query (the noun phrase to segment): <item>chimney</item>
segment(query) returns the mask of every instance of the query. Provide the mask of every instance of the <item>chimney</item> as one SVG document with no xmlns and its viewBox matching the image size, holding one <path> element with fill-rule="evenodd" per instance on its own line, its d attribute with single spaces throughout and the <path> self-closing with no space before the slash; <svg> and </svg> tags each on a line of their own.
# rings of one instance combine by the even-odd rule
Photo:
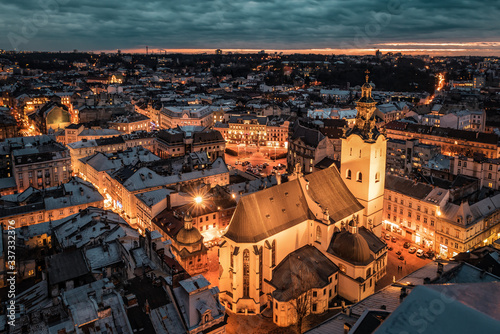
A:
<svg viewBox="0 0 500 334">
<path fill-rule="evenodd" d="M 440 277 L 443 272 L 444 267 L 442 263 L 438 263 L 437 271 L 438 277 L 439 275 Z"/>
<path fill-rule="evenodd" d="M 166 198 L 167 206 L 167 210 L 169 210 L 170 212 L 171 208 L 171 198 L 170 194 L 167 194 Z"/>
<path fill-rule="evenodd" d="M 406 290 L 406 287 L 402 287 L 401 289 L 400 296 L 400 301 L 404 301 L 403 300 L 408 294 Z"/>
<path fill-rule="evenodd" d="M 277 185 L 280 185 L 281 183 L 281 173 L 277 173 L 276 175 Z"/>
</svg>

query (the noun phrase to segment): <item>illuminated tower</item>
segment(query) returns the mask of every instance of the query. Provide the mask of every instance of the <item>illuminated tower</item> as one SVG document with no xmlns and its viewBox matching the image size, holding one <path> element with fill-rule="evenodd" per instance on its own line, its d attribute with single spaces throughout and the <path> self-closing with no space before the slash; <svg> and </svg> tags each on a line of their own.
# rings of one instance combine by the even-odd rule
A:
<svg viewBox="0 0 500 334">
<path fill-rule="evenodd" d="M 368 81 L 368 72 L 367 70 L 366 81 L 362 87 L 362 97 L 356 102 L 357 108 L 357 114 L 354 127 L 351 129 L 345 128 L 342 140 L 341 157 L 341 174 L 344 181 L 349 189 L 364 207 L 363 217 L 360 220 L 361 224 L 370 229 L 379 237 L 381 233 L 381 228 L 383 205 L 383 198 L 385 182 L 386 154 L 386 139 L 384 135 L 378 131 L 375 125 L 375 116 L 376 104 L 371 95 L 372 87 Z"/>
</svg>

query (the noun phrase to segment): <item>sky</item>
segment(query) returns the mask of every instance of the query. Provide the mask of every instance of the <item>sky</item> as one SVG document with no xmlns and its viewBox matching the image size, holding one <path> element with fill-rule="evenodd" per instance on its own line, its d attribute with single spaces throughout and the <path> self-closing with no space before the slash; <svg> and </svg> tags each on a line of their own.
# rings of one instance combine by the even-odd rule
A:
<svg viewBox="0 0 500 334">
<path fill-rule="evenodd" d="M 225 50 L 264 50 L 335 53 L 371 53 L 375 50 L 413 53 L 463 55 L 500 55 L 500 1 L 494 0 L 255 0 L 112 0 L 0 0 L 0 49 L 23 51 L 71 51 L 75 49 L 83 51 L 130 51 L 145 52 L 146 45 L 152 50 L 212 51 L 219 48 Z"/>
</svg>

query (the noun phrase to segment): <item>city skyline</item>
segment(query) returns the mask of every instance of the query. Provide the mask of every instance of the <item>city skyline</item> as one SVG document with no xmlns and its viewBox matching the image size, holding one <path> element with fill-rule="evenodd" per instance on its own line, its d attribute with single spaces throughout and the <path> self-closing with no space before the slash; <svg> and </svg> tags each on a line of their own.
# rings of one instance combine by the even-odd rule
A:
<svg viewBox="0 0 500 334">
<path fill-rule="evenodd" d="M 454 55 L 477 55 L 490 56 L 500 55 L 500 42 L 491 32 L 500 28 L 497 18 L 500 13 L 498 2 L 485 1 L 482 8 L 468 1 L 443 2 L 392 0 L 386 2 L 350 1 L 313 1 L 231 2 L 224 0 L 184 4 L 159 4 L 153 1 L 139 2 L 125 2 L 117 4 L 87 0 L 76 3 L 65 0 L 53 0 L 45 3 L 27 0 L 13 4 L 0 4 L 0 28 L 6 32 L 0 39 L 0 49 L 24 51 L 70 51 L 74 49 L 85 51 L 114 51 L 118 49 L 145 52 L 146 45 L 151 50 L 206 52 L 219 48 L 226 50 L 270 50 L 287 53 L 311 53 L 366 54 L 378 49 L 384 52 L 400 52 L 409 54 Z"/>
</svg>

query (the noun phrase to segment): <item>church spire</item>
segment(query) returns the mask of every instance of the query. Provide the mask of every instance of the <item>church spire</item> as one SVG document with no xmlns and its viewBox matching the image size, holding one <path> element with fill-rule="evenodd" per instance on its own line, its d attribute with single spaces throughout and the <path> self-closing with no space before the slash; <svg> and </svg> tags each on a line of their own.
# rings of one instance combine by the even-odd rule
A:
<svg viewBox="0 0 500 334">
<path fill-rule="evenodd" d="M 371 73 L 367 70 L 365 72 L 366 74 L 365 78 L 366 82 L 362 85 L 361 90 L 361 97 L 356 103 L 357 109 L 357 113 L 356 117 L 354 130 L 358 130 L 357 133 L 362 135 L 363 138 L 368 141 L 372 141 L 375 135 L 374 131 L 376 131 L 375 124 L 375 116 L 374 114 L 376 102 L 372 97 L 372 91 L 373 87 L 369 82 L 369 73 Z"/>
</svg>

